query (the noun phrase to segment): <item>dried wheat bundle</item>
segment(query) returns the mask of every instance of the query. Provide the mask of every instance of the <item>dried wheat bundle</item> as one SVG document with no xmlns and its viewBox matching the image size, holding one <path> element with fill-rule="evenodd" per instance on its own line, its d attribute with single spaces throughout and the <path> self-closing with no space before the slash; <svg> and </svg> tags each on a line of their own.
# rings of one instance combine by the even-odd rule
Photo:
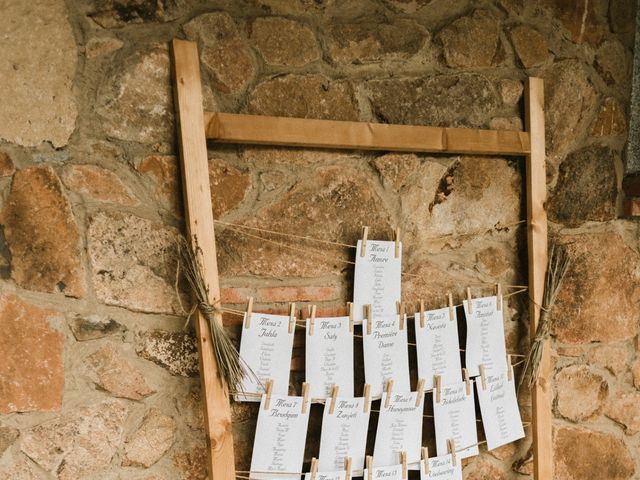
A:
<svg viewBox="0 0 640 480">
<path fill-rule="evenodd" d="M 531 370 L 528 385 L 530 389 L 537 382 L 545 341 L 548 339 L 552 326 L 549 314 L 554 304 L 569 266 L 569 257 L 566 250 L 562 245 L 552 244 L 550 249 L 546 274 L 545 277 L 545 285 L 539 321 L 535 336 L 525 362 L 518 387 L 519 391 L 529 370 Z"/>
</svg>

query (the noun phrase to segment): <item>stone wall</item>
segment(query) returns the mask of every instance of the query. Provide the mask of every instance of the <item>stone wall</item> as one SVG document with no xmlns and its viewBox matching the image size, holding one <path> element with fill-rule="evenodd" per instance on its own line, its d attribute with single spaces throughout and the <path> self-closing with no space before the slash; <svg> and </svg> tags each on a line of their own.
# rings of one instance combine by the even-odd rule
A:
<svg viewBox="0 0 640 480">
<path fill-rule="evenodd" d="M 447 0 L 34 0 L 27 2 L 0 0 L 0 204 L 0 326 L 0 479 L 204 479 L 204 432 L 200 408 L 197 354 L 192 336 L 182 330 L 188 299 L 176 290 L 173 239 L 184 230 L 169 72 L 168 40 L 178 36 L 199 42 L 207 110 L 396 123 L 522 129 L 522 80 L 529 74 L 546 79 L 549 210 L 552 235 L 569 249 L 573 263 L 554 315 L 554 448 L 557 480 L 640 478 L 640 345 L 637 338 L 640 297 L 640 235 L 638 223 L 619 219 L 622 151 L 626 133 L 634 11 L 632 0 Z M 211 145 L 210 168 L 214 214 L 218 220 L 353 244 L 363 224 L 371 226 L 371 237 L 391 238 L 393 227 L 401 226 L 405 248 L 403 296 L 412 305 L 422 297 L 429 307 L 441 306 L 449 289 L 459 302 L 467 285 L 475 284 L 474 295 L 489 294 L 493 283 L 517 285 L 527 281 L 525 229 L 512 225 L 524 217 L 521 160 Z M 318 303 L 321 313 L 338 314 L 351 294 L 352 251 L 221 228 L 217 235 L 224 302 L 241 309 L 248 295 L 256 297 L 256 310 L 285 311 L 289 301 Z M 471 459 L 465 467 L 466 479 L 522 479 L 532 471 L 526 441 Z M 524 351 L 527 340 L 526 294 L 508 297 L 506 329 L 509 351 Z M 256 406 L 234 405 L 237 468 L 248 469 Z M 292 390 L 300 389 L 303 342 L 298 341 Z M 317 453 L 318 411 L 312 421 L 307 457 Z M 433 447 L 432 425 L 425 421 L 426 442 Z M 236 336 L 238 317 L 224 319 Z M 529 419 L 528 398 L 522 398 L 524 420 Z"/>
</svg>

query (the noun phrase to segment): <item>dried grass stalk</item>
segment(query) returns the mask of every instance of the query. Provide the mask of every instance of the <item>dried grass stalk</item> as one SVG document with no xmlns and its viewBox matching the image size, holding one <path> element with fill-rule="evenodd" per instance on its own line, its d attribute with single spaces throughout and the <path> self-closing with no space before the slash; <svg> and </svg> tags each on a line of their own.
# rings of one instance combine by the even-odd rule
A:
<svg viewBox="0 0 640 480">
<path fill-rule="evenodd" d="M 545 343 L 549 336 L 553 325 L 550 319 L 550 312 L 554 305 L 570 263 L 568 254 L 564 246 L 556 244 L 552 244 L 550 249 L 546 274 L 545 277 L 545 285 L 539 321 L 535 336 L 525 362 L 518 387 L 518 392 L 523 383 L 530 369 L 530 375 L 528 384 L 529 388 L 533 387 L 537 381 Z"/>
</svg>

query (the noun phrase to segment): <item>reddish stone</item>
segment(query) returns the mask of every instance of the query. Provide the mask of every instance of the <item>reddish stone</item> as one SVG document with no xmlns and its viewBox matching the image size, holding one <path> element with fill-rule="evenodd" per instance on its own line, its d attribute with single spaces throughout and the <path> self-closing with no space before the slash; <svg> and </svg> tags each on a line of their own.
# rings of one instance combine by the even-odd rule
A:
<svg viewBox="0 0 640 480">
<path fill-rule="evenodd" d="M 179 217 L 183 215 L 182 196 L 177 157 L 170 155 L 151 155 L 140 160 L 136 166 L 137 170 L 150 178 L 154 186 L 155 199 L 161 203 L 164 207 Z"/>
<path fill-rule="evenodd" d="M 545 0 L 545 3 L 551 6 L 555 16 L 561 21 L 563 25 L 569 32 L 573 41 L 578 44 L 587 43 L 592 46 L 596 46 L 604 33 L 605 26 L 596 14 L 595 9 L 594 2 L 587 0 L 568 1 L 562 0 Z"/>
<path fill-rule="evenodd" d="M 0 177 L 5 177 L 13 175 L 15 172 L 15 166 L 11 158 L 8 153 L 4 152 L 0 152 Z"/>
<path fill-rule="evenodd" d="M 624 430 L 627 435 L 633 435 L 640 432 L 640 393 L 634 393 L 621 394 L 616 398 L 611 400 L 605 412 L 606 416 L 623 426 Z"/>
<path fill-rule="evenodd" d="M 15 173 L 11 190 L 1 215 L 0 221 L 4 226 L 4 232 L 12 256 L 12 277 L 18 285 L 24 288 L 49 293 L 61 291 L 70 296 L 81 297 L 85 292 L 84 271 L 81 261 L 80 238 L 69 201 L 63 193 L 61 182 L 50 167 L 32 167 Z"/>
<path fill-rule="evenodd" d="M 73 191 L 78 193 L 89 200 L 104 202 L 115 203 L 127 206 L 135 205 L 139 203 L 131 191 L 127 188 L 116 174 L 109 170 L 92 165 L 73 165 L 65 169 L 62 179 L 66 186 Z"/>
<path fill-rule="evenodd" d="M 587 366 L 581 365 L 571 365 L 558 372 L 555 377 L 557 393 L 555 400 L 555 408 L 558 414 L 574 422 L 581 422 L 593 418 L 601 411 L 603 404 L 608 395 L 608 385 L 605 379 Z"/>
<path fill-rule="evenodd" d="M 249 288 L 233 287 L 221 287 L 221 302 L 225 304 L 243 304 L 247 302 L 249 297 L 253 296 L 253 290 Z"/>
<path fill-rule="evenodd" d="M 209 176 L 213 214 L 216 219 L 222 217 L 223 215 L 237 206 L 243 201 L 250 187 L 251 183 L 250 175 L 239 170 L 231 166 L 224 161 L 219 159 L 209 159 Z"/>
<path fill-rule="evenodd" d="M 443 45 L 446 62 L 449 67 L 473 68 L 482 67 L 489 67 L 498 63 L 497 58 L 498 48 L 500 44 L 500 34 L 499 21 L 493 14 L 486 10 L 475 10 L 472 14 L 455 20 L 452 24 L 446 27 L 438 34 L 437 38 Z"/>
<path fill-rule="evenodd" d="M 320 302 L 340 299 L 342 296 L 342 288 L 334 286 L 316 286 L 302 287 L 287 286 L 283 287 L 266 287 L 258 289 L 257 299 L 261 302 L 270 303 L 293 302 L 297 301 L 306 302 Z"/>
<path fill-rule="evenodd" d="M 622 374 L 626 371 L 629 364 L 630 357 L 630 353 L 626 346 L 627 345 L 613 344 L 604 344 L 600 345 L 595 345 L 588 353 L 587 358 L 589 363 L 595 365 L 605 368 L 611 372 L 612 374 L 617 376 Z"/>
<path fill-rule="evenodd" d="M 511 39 L 519 59 L 522 64 L 526 69 L 544 63 L 548 57 L 548 49 L 545 37 L 539 31 L 524 25 L 520 25 L 511 30 Z"/>
<path fill-rule="evenodd" d="M 51 320 L 59 315 L 58 312 L 43 309 L 27 303 L 16 295 L 5 295 L 0 300 L 0 323 L 2 330 L 0 337 L 0 350 L 2 354 L 0 365 L 0 414 L 31 411 L 55 411 L 60 409 L 61 405 L 64 380 L 63 350 L 64 346 L 64 335 L 51 327 Z"/>
<path fill-rule="evenodd" d="M 88 59 L 93 59 L 120 49 L 124 46 L 124 42 L 116 38 L 110 37 L 101 37 L 97 38 L 91 38 L 87 43 L 85 47 L 85 52 Z"/>
</svg>

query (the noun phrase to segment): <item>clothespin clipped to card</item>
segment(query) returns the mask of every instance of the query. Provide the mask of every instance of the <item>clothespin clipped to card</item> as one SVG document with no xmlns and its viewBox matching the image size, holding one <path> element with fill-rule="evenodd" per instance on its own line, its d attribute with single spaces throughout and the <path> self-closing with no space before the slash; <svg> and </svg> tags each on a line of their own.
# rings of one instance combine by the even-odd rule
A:
<svg viewBox="0 0 640 480">
<path fill-rule="evenodd" d="M 479 367 L 479 373 L 480 371 L 482 389 L 485 390 L 486 390 L 487 386 L 487 382 L 485 372 L 485 368 L 483 364 L 480 364 Z"/>
<path fill-rule="evenodd" d="M 421 298 L 420 303 L 419 309 L 420 315 L 419 313 L 420 323 L 420 328 L 424 328 L 425 326 L 425 313 L 424 302 Z"/>
<path fill-rule="evenodd" d="M 369 336 L 372 332 L 372 308 L 371 304 L 366 304 L 364 305 L 363 306 L 365 320 L 366 318 L 367 326 L 366 331 Z"/>
<path fill-rule="evenodd" d="M 339 386 L 335 384 L 332 386 L 331 395 L 331 401 L 329 410 L 329 414 L 333 415 L 337 401 L 337 397 L 339 392 Z"/>
<path fill-rule="evenodd" d="M 289 306 L 289 318 L 288 333 L 290 334 L 294 333 L 295 327 L 295 305 L 296 305 L 293 301 Z"/>
<path fill-rule="evenodd" d="M 511 354 L 507 354 L 507 378 L 509 382 L 513 381 L 513 373 L 512 356 Z"/>
<path fill-rule="evenodd" d="M 345 473 L 345 480 L 350 480 L 351 476 L 352 462 L 352 458 L 350 457 L 345 457 L 344 461 Z"/>
<path fill-rule="evenodd" d="M 366 460 L 367 476 L 367 480 L 372 480 L 373 476 L 373 457 L 369 455 L 370 456 L 366 456 Z"/>
<path fill-rule="evenodd" d="M 429 474 L 430 468 L 429 462 L 428 447 L 422 447 L 421 450 L 421 455 L 424 462 L 424 471 L 425 475 Z"/>
<path fill-rule="evenodd" d="M 309 398 L 310 385 L 306 382 L 304 382 L 302 386 L 302 395 L 303 399 L 302 408 L 302 412 L 303 414 L 307 413 L 308 408 Z"/>
<path fill-rule="evenodd" d="M 353 333 L 354 320 L 353 317 L 353 303 L 348 301 L 347 306 L 349 321 L 349 333 Z"/>
<path fill-rule="evenodd" d="M 310 471 L 311 480 L 316 480 L 318 467 L 318 460 L 314 457 L 312 457 Z"/>
<path fill-rule="evenodd" d="M 399 317 L 399 330 L 404 330 L 405 310 L 404 303 L 400 301 L 396 302 L 397 313 Z"/>
<path fill-rule="evenodd" d="M 386 394 L 385 399 L 384 406 L 386 409 L 389 405 L 392 393 L 393 385 L 394 382 L 393 379 L 389 379 L 386 383 L 385 392 Z"/>
<path fill-rule="evenodd" d="M 370 398 L 370 384 L 365 384 L 364 387 L 363 391 L 364 403 L 363 410 L 364 414 L 369 412 Z"/>
<path fill-rule="evenodd" d="M 436 398 L 436 402 L 439 403 L 441 402 L 441 377 L 440 375 L 436 375 L 435 377 L 434 375 L 435 392 Z"/>
<path fill-rule="evenodd" d="M 469 287 L 467 287 L 467 299 L 468 313 L 471 314 L 473 313 L 472 298 L 471 292 L 471 288 Z"/>
<path fill-rule="evenodd" d="M 415 404 L 416 407 L 419 407 L 423 399 L 424 395 L 424 386 L 425 382 L 424 379 L 420 378 L 417 383 L 416 401 Z"/>
<path fill-rule="evenodd" d="M 450 320 L 453 321 L 455 318 L 455 307 L 454 309 L 452 294 L 449 292 L 447 296 L 448 298 L 448 303 Z"/>
<path fill-rule="evenodd" d="M 467 368 L 463 368 L 462 370 L 463 372 L 463 376 L 466 388 L 466 394 L 467 396 L 471 395 L 471 382 L 468 370 Z"/>
<path fill-rule="evenodd" d="M 245 328 L 247 329 L 250 327 L 252 315 L 253 299 L 253 297 L 249 297 L 247 305 L 246 313 L 245 318 Z"/>
<path fill-rule="evenodd" d="M 398 258 L 400 255 L 400 229 L 398 226 L 395 231 L 395 258 Z"/>
<path fill-rule="evenodd" d="M 456 449 L 455 440 L 453 439 L 448 439 L 447 442 L 447 447 L 452 458 L 452 466 L 456 466 L 457 462 L 456 455 Z"/>
<path fill-rule="evenodd" d="M 366 247 L 369 228 L 368 226 L 364 226 L 363 229 L 361 245 L 360 257 L 364 257 L 366 253 Z"/>
<path fill-rule="evenodd" d="M 407 479 L 407 455 L 406 451 L 401 451 L 400 454 L 400 459 L 402 467 L 402 479 L 405 480 Z"/>
<path fill-rule="evenodd" d="M 269 378 L 269 379 L 266 380 L 265 391 L 266 396 L 264 404 L 264 410 L 268 410 L 270 408 L 270 404 L 273 386 L 273 380 Z"/>
<path fill-rule="evenodd" d="M 316 314 L 316 305 L 314 305 L 310 306 L 311 309 L 309 322 L 309 335 L 313 337 L 314 331 L 315 320 Z"/>
<path fill-rule="evenodd" d="M 496 286 L 496 308 L 498 311 L 502 310 L 502 288 L 500 283 L 499 282 Z"/>
</svg>

